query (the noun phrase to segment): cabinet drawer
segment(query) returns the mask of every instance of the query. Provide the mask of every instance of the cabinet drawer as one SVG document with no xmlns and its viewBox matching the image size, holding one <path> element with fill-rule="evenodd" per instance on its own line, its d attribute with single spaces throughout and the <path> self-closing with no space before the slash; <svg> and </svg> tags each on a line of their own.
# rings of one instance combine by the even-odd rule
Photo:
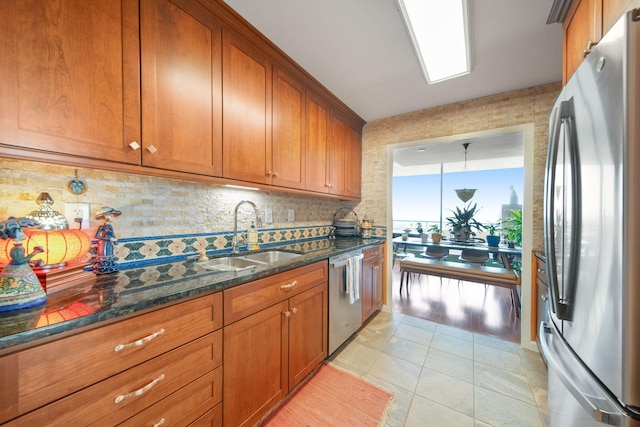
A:
<svg viewBox="0 0 640 427">
<path fill-rule="evenodd" d="M 222 403 L 220 403 L 201 417 L 191 424 L 192 427 L 218 427 L 222 426 L 222 418 L 223 412 Z"/>
<path fill-rule="evenodd" d="M 55 426 L 90 425 L 94 424 L 115 425 L 140 412 L 221 365 L 222 361 L 222 329 L 210 334 L 105 380 L 23 416 L 8 425 L 11 426 L 31 426 L 40 425 Z"/>
<path fill-rule="evenodd" d="M 222 401 L 222 371 L 223 367 L 219 367 L 162 400 L 119 425 L 132 427 L 149 426 L 160 426 L 158 425 L 177 427 L 186 426 L 197 420 L 204 414 Z"/>
<path fill-rule="evenodd" d="M 218 293 L 175 305 L 25 350 L 0 359 L 0 377 L 4 378 L 0 394 L 0 422 L 13 418 L 68 395 L 203 336 L 222 326 L 222 295 Z"/>
<path fill-rule="evenodd" d="M 322 261 L 317 263 L 305 266 L 242 285 L 224 291 L 224 325 L 229 324 L 300 293 L 316 285 L 327 281 L 328 273 L 328 261 Z"/>
<path fill-rule="evenodd" d="M 363 262 L 368 262 L 366 261 L 374 260 L 382 256 L 382 245 L 381 245 L 363 250 Z"/>
</svg>

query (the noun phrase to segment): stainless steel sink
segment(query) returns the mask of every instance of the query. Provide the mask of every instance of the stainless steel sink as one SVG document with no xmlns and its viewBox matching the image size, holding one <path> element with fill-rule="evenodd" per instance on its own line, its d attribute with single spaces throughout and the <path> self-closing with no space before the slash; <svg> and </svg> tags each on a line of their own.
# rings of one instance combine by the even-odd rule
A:
<svg viewBox="0 0 640 427">
<path fill-rule="evenodd" d="M 269 264 L 292 259 L 300 256 L 300 254 L 275 250 L 274 250 L 245 255 L 242 257 L 248 260 L 255 261 L 262 263 Z"/>
<path fill-rule="evenodd" d="M 223 271 L 235 271 L 243 269 L 248 269 L 260 265 L 264 265 L 264 263 L 250 260 L 243 257 L 222 257 L 211 259 L 203 263 L 203 267 L 207 269 Z"/>
</svg>

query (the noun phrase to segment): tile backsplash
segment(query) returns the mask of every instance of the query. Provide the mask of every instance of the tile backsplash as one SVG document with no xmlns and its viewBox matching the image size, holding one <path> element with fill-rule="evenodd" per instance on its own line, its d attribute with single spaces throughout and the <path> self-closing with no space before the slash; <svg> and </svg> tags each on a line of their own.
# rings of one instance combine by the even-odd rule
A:
<svg viewBox="0 0 640 427">
<path fill-rule="evenodd" d="M 246 190 L 218 185 L 99 170 L 78 168 L 28 161 L 0 158 L 0 201 L 0 220 L 13 216 L 22 216 L 37 209 L 36 199 L 41 192 L 47 191 L 55 202 L 52 208 L 64 214 L 66 202 L 90 203 L 91 223 L 86 232 L 92 240 L 101 221 L 93 219 L 97 210 L 106 205 L 122 211 L 122 215 L 113 219 L 112 224 L 118 240 L 115 250 L 119 263 L 140 262 L 192 255 L 204 250 L 208 253 L 230 250 L 235 207 L 241 200 L 251 200 L 257 205 L 263 225 L 259 230 L 260 243 L 266 245 L 287 241 L 305 241 L 325 236 L 329 233 L 334 213 L 341 207 L 354 208 L 358 203 L 324 198 L 275 192 Z M 244 204 L 238 211 L 238 231 L 246 231 L 254 219 L 253 209 Z M 77 175 L 86 184 L 87 192 L 75 196 L 67 188 L 68 182 Z M 265 223 L 265 209 L 272 209 L 273 223 Z M 295 221 L 288 221 L 288 209 L 294 209 Z M 383 228 L 376 228 L 376 235 L 384 235 Z"/>
</svg>

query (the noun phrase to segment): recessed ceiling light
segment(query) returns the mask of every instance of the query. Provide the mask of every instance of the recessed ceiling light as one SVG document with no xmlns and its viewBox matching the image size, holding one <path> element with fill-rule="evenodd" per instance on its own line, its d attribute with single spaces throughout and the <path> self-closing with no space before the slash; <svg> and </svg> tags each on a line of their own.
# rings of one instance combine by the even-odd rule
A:
<svg viewBox="0 0 640 427">
<path fill-rule="evenodd" d="M 471 65 L 469 43 L 469 33 L 467 0 L 397 0 L 425 77 L 429 84 L 438 82 L 467 74 L 471 71 Z"/>
</svg>

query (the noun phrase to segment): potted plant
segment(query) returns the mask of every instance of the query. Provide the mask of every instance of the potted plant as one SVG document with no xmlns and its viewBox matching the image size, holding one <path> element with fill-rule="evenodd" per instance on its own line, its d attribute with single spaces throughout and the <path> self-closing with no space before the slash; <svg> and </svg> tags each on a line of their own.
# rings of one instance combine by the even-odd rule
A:
<svg viewBox="0 0 640 427">
<path fill-rule="evenodd" d="M 498 247 L 499 245 L 500 237 L 497 233 L 500 231 L 498 223 L 494 223 L 490 222 L 485 227 L 488 233 L 487 238 L 487 242 L 488 246 L 493 247 Z"/>
<path fill-rule="evenodd" d="M 429 227 L 428 231 L 431 232 L 431 237 L 433 242 L 437 244 L 441 241 L 442 235 L 442 231 L 438 224 L 434 224 Z"/>
<path fill-rule="evenodd" d="M 423 230 L 422 225 L 419 221 L 416 226 L 416 230 L 419 235 L 420 236 L 423 243 L 426 243 L 427 239 L 427 235 L 425 234 L 424 233 L 424 228 Z"/>
<path fill-rule="evenodd" d="M 521 246 L 522 242 L 522 209 L 512 210 L 509 217 L 503 219 L 503 226 L 502 230 L 506 233 L 509 247 Z"/>
<path fill-rule="evenodd" d="M 470 203 L 461 209 L 457 206 L 454 212 L 452 209 L 453 216 L 446 218 L 453 234 L 456 240 L 467 241 L 471 234 L 472 230 L 482 231 L 485 227 L 473 217 L 479 210 L 476 203 L 475 205 Z"/>
</svg>

